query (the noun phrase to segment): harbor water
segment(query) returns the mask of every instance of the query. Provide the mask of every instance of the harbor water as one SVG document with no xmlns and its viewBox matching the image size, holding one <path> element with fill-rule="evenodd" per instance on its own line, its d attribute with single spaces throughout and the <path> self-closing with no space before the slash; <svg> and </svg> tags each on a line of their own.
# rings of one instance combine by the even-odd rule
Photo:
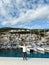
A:
<svg viewBox="0 0 49 65">
<path fill-rule="evenodd" d="M 0 49 L 0 57 L 23 57 L 23 54 L 22 49 Z M 35 52 L 34 51 L 30 53 L 27 53 L 27 57 L 30 58 L 49 58 L 49 53 L 45 53 Z"/>
</svg>

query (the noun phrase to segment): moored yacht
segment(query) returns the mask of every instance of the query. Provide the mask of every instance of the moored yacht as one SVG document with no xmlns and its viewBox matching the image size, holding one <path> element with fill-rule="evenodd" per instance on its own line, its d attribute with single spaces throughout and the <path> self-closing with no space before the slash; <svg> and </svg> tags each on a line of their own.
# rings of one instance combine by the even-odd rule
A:
<svg viewBox="0 0 49 65">
<path fill-rule="evenodd" d="M 37 48 L 37 52 L 44 53 L 45 53 L 45 49 L 41 47 L 37 47 L 36 50 Z"/>
</svg>

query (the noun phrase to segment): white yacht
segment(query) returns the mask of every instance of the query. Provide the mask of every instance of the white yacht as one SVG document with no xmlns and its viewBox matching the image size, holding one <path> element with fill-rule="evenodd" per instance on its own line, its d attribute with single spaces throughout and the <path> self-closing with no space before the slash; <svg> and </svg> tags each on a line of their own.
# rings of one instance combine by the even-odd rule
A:
<svg viewBox="0 0 49 65">
<path fill-rule="evenodd" d="M 45 49 L 41 47 L 37 47 L 36 50 L 37 48 L 37 52 L 44 53 L 45 53 Z"/>
</svg>

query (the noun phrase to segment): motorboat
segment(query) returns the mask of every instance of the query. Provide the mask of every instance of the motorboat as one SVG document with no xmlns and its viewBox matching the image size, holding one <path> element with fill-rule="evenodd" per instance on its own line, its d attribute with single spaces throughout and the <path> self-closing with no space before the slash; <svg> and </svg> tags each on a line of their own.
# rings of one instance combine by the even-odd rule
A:
<svg viewBox="0 0 49 65">
<path fill-rule="evenodd" d="M 45 53 L 45 49 L 41 47 L 37 47 L 36 50 L 37 48 L 37 52 L 44 53 Z"/>
</svg>

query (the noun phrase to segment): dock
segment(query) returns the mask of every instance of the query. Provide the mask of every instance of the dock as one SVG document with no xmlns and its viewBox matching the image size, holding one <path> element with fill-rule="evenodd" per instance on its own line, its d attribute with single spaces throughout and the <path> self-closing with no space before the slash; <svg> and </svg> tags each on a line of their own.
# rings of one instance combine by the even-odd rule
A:
<svg viewBox="0 0 49 65">
<path fill-rule="evenodd" d="M 0 57 L 0 65 L 49 65 L 49 59 L 47 58 L 28 58 L 27 60 L 23 60 L 23 58 L 18 57 L 20 58 L 14 57 L 16 58 L 12 57 Z"/>
</svg>

